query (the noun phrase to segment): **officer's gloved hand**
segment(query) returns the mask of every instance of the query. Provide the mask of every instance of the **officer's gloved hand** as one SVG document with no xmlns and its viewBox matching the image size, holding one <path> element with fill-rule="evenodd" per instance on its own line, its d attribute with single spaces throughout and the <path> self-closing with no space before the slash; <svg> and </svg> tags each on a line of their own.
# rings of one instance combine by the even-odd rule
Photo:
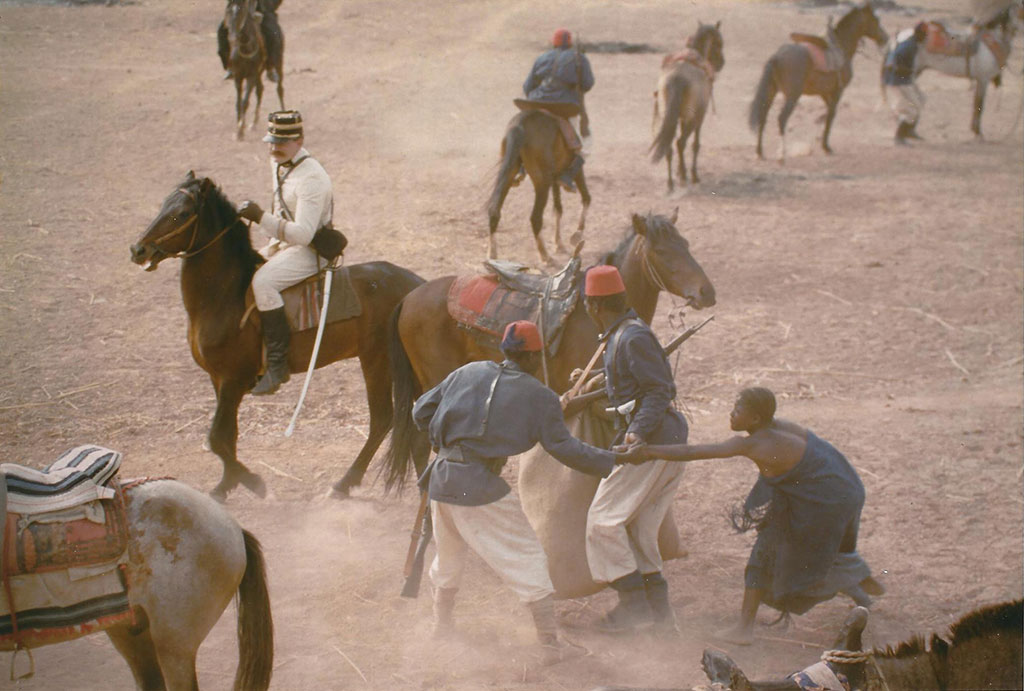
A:
<svg viewBox="0 0 1024 691">
<path fill-rule="evenodd" d="M 263 215 L 263 211 L 257 203 L 248 200 L 243 202 L 238 211 L 240 217 L 255 223 L 259 223 Z"/>
</svg>

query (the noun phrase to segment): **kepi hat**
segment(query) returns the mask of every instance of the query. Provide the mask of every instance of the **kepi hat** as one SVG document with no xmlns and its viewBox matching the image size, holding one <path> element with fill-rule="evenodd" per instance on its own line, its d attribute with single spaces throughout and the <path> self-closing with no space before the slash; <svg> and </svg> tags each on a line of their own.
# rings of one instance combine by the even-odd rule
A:
<svg viewBox="0 0 1024 691">
<path fill-rule="evenodd" d="M 599 297 L 624 293 L 626 289 L 618 269 L 610 265 L 599 265 L 588 270 L 585 281 L 585 295 L 589 297 Z"/>
<path fill-rule="evenodd" d="M 302 117 L 299 111 L 293 110 L 271 112 L 268 116 L 268 133 L 263 137 L 263 141 L 269 143 L 283 143 L 297 140 L 303 137 L 303 130 Z"/>
<path fill-rule="evenodd" d="M 538 329 L 532 321 L 520 320 L 509 323 L 505 330 L 500 349 L 504 352 L 536 352 L 542 350 L 542 342 Z"/>
</svg>

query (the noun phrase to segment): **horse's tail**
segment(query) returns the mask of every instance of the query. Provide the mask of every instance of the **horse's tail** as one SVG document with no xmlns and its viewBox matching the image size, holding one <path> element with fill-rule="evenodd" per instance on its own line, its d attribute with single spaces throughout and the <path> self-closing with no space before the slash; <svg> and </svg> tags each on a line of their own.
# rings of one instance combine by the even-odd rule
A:
<svg viewBox="0 0 1024 691">
<path fill-rule="evenodd" d="M 526 133 L 522 123 L 523 113 L 513 119 L 505 133 L 502 143 L 502 157 L 487 206 L 488 216 L 493 219 L 500 213 L 501 206 L 508 191 L 512 176 L 518 172 L 521 161 L 520 155 L 526 139 Z"/>
<path fill-rule="evenodd" d="M 689 82 L 676 73 L 664 79 L 659 91 L 659 95 L 662 99 L 664 107 L 664 113 L 660 128 L 649 149 L 650 159 L 654 164 L 670 153 L 677 126 L 681 115 L 682 105 L 689 87 Z"/>
<path fill-rule="evenodd" d="M 382 470 L 385 480 L 386 491 L 396 488 L 401 489 L 408 474 L 409 462 L 412 457 L 416 439 L 419 433 L 412 418 L 412 409 L 415 399 L 420 393 L 417 379 L 399 334 L 398 323 L 403 304 L 401 301 L 393 311 L 388 324 L 388 353 L 391 366 L 393 384 L 394 420 L 389 444 L 385 456 Z"/>
<path fill-rule="evenodd" d="M 274 634 L 263 553 L 259 541 L 248 531 L 242 530 L 246 555 L 246 567 L 238 589 L 238 621 L 239 661 L 234 684 L 235 691 L 263 691 L 269 688 L 273 668 Z"/>
<path fill-rule="evenodd" d="M 751 130 L 757 132 L 766 119 L 775 90 L 774 80 L 775 58 L 774 56 L 767 61 L 750 107 L 748 117 L 748 123 Z"/>
</svg>

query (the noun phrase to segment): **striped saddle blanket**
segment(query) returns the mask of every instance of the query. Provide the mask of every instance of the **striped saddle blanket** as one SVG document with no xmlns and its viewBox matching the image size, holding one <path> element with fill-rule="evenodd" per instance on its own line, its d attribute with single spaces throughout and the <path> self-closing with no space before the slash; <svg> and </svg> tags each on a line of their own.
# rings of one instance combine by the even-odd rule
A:
<svg viewBox="0 0 1024 691">
<path fill-rule="evenodd" d="M 286 289 L 282 293 L 289 322 L 294 333 L 318 327 L 323 303 L 324 274 L 310 276 L 308 279 Z M 348 267 L 340 267 L 333 270 L 331 292 L 326 319 L 328 324 L 358 316 L 362 313 L 362 305 L 351 281 Z"/>
<path fill-rule="evenodd" d="M 121 453 L 89 444 L 72 449 L 42 471 L 13 464 L 0 464 L 7 500 L 0 555 L 2 590 L 0 594 L 0 650 L 35 646 L 68 640 L 132 619 L 126 585 L 120 567 L 127 558 L 129 534 L 124 499 L 115 476 L 120 465 Z"/>
</svg>

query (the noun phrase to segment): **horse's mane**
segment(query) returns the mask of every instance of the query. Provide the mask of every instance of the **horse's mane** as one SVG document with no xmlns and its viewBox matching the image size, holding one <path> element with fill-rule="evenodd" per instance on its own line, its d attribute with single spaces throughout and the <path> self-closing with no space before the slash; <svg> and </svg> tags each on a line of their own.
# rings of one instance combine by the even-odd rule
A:
<svg viewBox="0 0 1024 691">
<path fill-rule="evenodd" d="M 266 260 L 253 248 L 247 225 L 239 218 L 237 208 L 210 178 L 187 178 L 180 184 L 181 188 L 188 189 L 198 196 L 203 194 L 202 188 L 206 188 L 203 212 L 209 215 L 210 233 L 216 233 L 222 228 L 230 226 L 221 241 L 225 244 L 227 255 L 239 258 L 242 271 L 242 279 L 240 283 L 244 290 L 248 288 L 253 274 Z"/>
<path fill-rule="evenodd" d="M 1019 634 L 1024 626 L 1024 601 L 1019 600 L 984 607 L 967 614 L 950 627 L 948 639 L 937 634 L 933 634 L 930 640 L 930 644 L 926 646 L 924 637 L 916 635 L 894 647 L 890 645 L 883 650 L 876 648 L 874 654 L 884 657 L 897 659 L 916 656 L 930 652 L 944 658 L 951 648 L 971 640 L 1005 632 L 1015 632 Z"/>
<path fill-rule="evenodd" d="M 646 236 L 648 241 L 653 245 L 657 245 L 661 240 L 679 236 L 678 231 L 667 217 L 649 212 L 644 218 L 647 231 Z M 602 255 L 598 260 L 598 264 L 606 264 L 621 267 L 626 255 L 630 248 L 636 235 L 635 229 L 630 225 L 623 238 L 615 249 Z"/>
<path fill-rule="evenodd" d="M 1020 599 L 1013 601 L 984 607 L 968 614 L 963 617 L 950 627 L 951 640 L 953 646 L 961 644 L 969 640 L 1005 631 L 1012 631 L 1019 634 L 1024 626 L 1024 601 Z"/>
</svg>

